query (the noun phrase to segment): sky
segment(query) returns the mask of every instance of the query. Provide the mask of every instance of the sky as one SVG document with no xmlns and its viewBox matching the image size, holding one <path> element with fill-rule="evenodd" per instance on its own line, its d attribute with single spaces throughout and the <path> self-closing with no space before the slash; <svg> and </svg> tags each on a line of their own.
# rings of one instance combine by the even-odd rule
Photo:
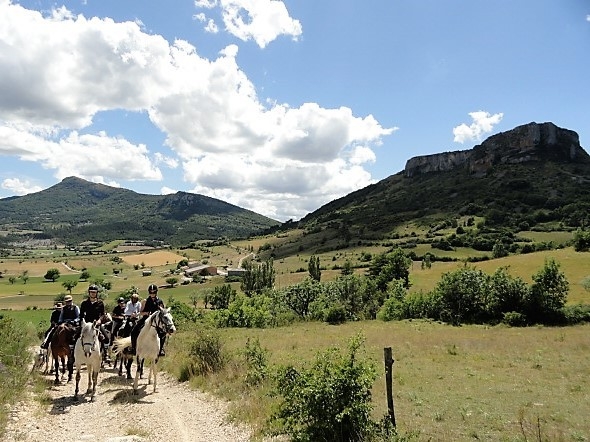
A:
<svg viewBox="0 0 590 442">
<path fill-rule="evenodd" d="M 550 122 L 578 133 L 582 147 L 590 152 L 590 2 L 586 0 L 373 0 L 366 2 L 355 0 L 81 0 L 66 1 L 0 0 L 0 198 L 41 191 L 71 176 L 147 194 L 166 194 L 184 191 L 213 197 L 280 221 L 297 220 L 325 204 L 403 170 L 408 159 L 417 156 L 472 148 L 491 135 L 531 122 Z"/>
</svg>

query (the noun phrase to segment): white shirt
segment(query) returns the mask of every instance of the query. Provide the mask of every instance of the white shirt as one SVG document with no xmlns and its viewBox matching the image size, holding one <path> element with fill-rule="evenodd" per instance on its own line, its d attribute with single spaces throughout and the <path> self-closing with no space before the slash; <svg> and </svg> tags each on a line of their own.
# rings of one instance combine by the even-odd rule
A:
<svg viewBox="0 0 590 442">
<path fill-rule="evenodd" d="M 126 304 L 125 310 L 124 313 L 125 316 L 130 316 L 135 313 L 138 316 L 141 310 L 141 303 L 139 300 L 134 304 L 130 299 Z"/>
</svg>

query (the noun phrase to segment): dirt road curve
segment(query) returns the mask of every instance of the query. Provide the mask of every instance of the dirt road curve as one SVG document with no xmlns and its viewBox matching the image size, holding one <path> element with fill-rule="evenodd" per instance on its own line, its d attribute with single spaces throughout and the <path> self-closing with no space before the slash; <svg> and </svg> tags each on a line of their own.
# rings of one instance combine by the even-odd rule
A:
<svg viewBox="0 0 590 442">
<path fill-rule="evenodd" d="M 140 388 L 137 396 L 132 396 L 130 383 L 117 375 L 113 370 L 108 367 L 100 373 L 96 397 L 92 402 L 89 396 L 84 396 L 77 402 L 73 401 L 74 382 L 51 387 L 48 392 L 51 399 L 49 405 L 43 405 L 33 399 L 16 405 L 11 412 L 7 432 L 2 440 L 8 442 L 47 442 L 52 441 L 75 442 L 121 442 L 125 441 L 162 442 L 237 442 L 250 440 L 248 429 L 228 423 L 226 417 L 226 404 L 209 395 L 191 390 L 162 373 L 158 377 L 158 388 L 156 393 L 152 393 L 152 385 L 148 386 L 145 379 L 140 380 Z M 86 374 L 83 369 L 80 386 L 81 393 L 86 391 Z"/>
</svg>

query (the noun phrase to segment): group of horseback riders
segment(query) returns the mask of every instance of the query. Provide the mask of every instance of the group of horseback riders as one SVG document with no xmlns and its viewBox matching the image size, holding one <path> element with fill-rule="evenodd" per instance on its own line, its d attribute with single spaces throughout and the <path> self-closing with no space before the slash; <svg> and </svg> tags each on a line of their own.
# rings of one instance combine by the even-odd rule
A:
<svg viewBox="0 0 590 442">
<path fill-rule="evenodd" d="M 135 354 L 137 338 L 147 318 L 153 313 L 164 307 L 164 303 L 158 296 L 158 287 L 154 284 L 148 285 L 148 296 L 143 302 L 139 301 L 139 296 L 135 291 L 127 302 L 124 297 L 119 297 L 111 315 L 106 314 L 104 302 L 99 298 L 99 287 L 92 283 L 88 288 L 88 297 L 78 306 L 73 303 L 72 295 L 66 295 L 63 304 L 60 302 L 56 303 L 50 319 L 51 324 L 42 343 L 41 348 L 47 349 L 59 324 L 66 324 L 75 329 L 74 339 L 72 344 L 76 342 L 80 334 L 80 324 L 82 320 L 86 322 L 94 322 L 100 331 L 100 339 L 105 349 L 118 336 L 122 337 L 131 336 L 131 348 L 127 350 L 129 354 Z M 167 334 L 163 333 L 160 337 L 160 349 L 159 356 L 165 356 L 164 344 Z"/>
</svg>

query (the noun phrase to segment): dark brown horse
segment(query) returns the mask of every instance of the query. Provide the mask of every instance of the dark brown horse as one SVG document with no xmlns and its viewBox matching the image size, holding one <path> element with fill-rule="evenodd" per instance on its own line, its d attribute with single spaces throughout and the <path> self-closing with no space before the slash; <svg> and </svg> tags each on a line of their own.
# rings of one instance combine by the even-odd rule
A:
<svg viewBox="0 0 590 442">
<path fill-rule="evenodd" d="M 76 328 L 70 324 L 63 323 L 58 326 L 52 338 L 50 347 L 54 361 L 55 379 L 55 384 L 60 384 L 59 373 L 60 360 L 62 367 L 61 372 L 64 376 L 66 368 L 66 359 L 67 357 L 68 382 L 72 381 L 73 369 L 73 356 L 71 347 L 74 343 L 74 337 L 76 332 Z"/>
</svg>

